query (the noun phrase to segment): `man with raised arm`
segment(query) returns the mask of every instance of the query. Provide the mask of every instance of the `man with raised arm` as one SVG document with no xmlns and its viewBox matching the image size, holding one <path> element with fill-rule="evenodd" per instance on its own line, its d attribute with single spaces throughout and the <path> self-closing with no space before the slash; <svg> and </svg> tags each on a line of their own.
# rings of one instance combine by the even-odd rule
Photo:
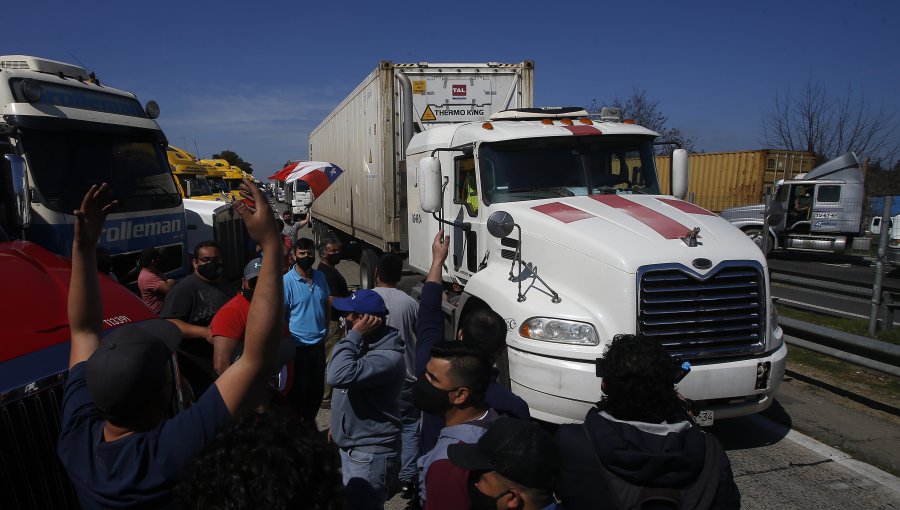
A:
<svg viewBox="0 0 900 510">
<path fill-rule="evenodd" d="M 101 340 L 102 301 L 95 263 L 95 248 L 108 213 L 116 205 L 105 184 L 90 188 L 76 214 L 68 311 L 71 334 L 70 370 L 64 396 L 58 454 L 74 484 L 83 508 L 174 508 L 172 489 L 182 475 L 185 466 L 234 416 L 252 409 L 264 399 L 267 376 L 273 372 L 283 317 L 283 298 L 279 260 L 272 258 L 263 263 L 248 318 L 243 356 L 228 368 L 192 407 L 169 418 L 174 382 L 171 359 L 181 337 L 178 327 L 162 319 L 123 325 Z M 245 181 L 240 192 L 255 202 L 237 201 L 234 207 L 243 220 L 251 237 L 272 253 L 281 249 L 281 240 L 267 202 L 255 185 Z"/>
</svg>

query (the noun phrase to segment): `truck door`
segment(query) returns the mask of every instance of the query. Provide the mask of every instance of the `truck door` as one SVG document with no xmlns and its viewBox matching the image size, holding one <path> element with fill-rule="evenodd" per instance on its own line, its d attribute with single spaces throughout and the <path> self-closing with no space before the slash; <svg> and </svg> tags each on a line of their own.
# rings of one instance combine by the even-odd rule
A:
<svg viewBox="0 0 900 510">
<path fill-rule="evenodd" d="M 828 233 L 834 233 L 846 231 L 840 227 L 845 215 L 845 204 L 841 202 L 842 190 L 842 184 L 834 184 L 820 184 L 815 187 L 815 199 L 813 203 L 811 221 L 811 232 Z"/>
<path fill-rule="evenodd" d="M 469 222 L 479 217 L 479 204 L 478 181 L 476 173 L 474 156 L 470 154 L 465 154 L 454 158 L 453 203 L 453 219 L 458 221 Z M 471 273 L 477 271 L 478 262 L 477 257 L 478 242 L 476 230 L 465 231 L 461 228 L 454 227 L 452 236 L 453 250 L 453 268 Z"/>
<path fill-rule="evenodd" d="M 813 198 L 812 197 L 813 185 L 801 184 L 790 184 L 789 201 L 787 205 L 787 221 L 786 226 L 788 230 L 795 231 L 804 229 L 808 229 L 811 214 Z"/>
</svg>

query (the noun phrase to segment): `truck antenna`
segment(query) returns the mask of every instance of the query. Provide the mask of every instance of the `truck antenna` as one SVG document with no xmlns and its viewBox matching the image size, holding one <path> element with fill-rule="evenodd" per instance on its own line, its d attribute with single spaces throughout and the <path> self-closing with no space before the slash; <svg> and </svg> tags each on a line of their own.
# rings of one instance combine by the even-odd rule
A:
<svg viewBox="0 0 900 510">
<path fill-rule="evenodd" d="M 195 149 L 196 154 L 198 159 L 200 159 L 201 158 L 196 140 L 197 139 L 194 139 Z"/>
<path fill-rule="evenodd" d="M 91 69 L 80 61 L 73 53 L 69 52 L 70 55 L 81 67 L 90 72 L 92 70 Z"/>
</svg>

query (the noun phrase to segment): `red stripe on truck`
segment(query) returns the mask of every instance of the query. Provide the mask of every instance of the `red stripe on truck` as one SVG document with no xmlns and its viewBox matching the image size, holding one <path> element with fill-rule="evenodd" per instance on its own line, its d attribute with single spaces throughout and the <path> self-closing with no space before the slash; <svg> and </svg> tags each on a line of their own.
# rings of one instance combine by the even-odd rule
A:
<svg viewBox="0 0 900 510">
<path fill-rule="evenodd" d="M 532 209 L 541 212 L 558 220 L 564 223 L 569 223 L 580 220 L 595 217 L 594 215 L 579 209 L 575 208 L 563 203 L 555 202 L 532 207 Z"/>
<path fill-rule="evenodd" d="M 716 214 L 690 203 L 675 199 L 657 198 L 659 201 L 676 208 L 685 213 L 701 215 L 715 216 Z"/>
<path fill-rule="evenodd" d="M 688 228 L 676 221 L 652 209 L 617 195 L 590 195 L 591 198 L 605 205 L 618 209 L 648 226 L 667 239 L 676 239 L 685 236 L 689 230 Z"/>
<path fill-rule="evenodd" d="M 572 132 L 573 135 L 599 135 L 603 133 L 595 127 L 587 125 L 574 125 L 572 126 L 561 126 L 564 128 Z"/>
</svg>

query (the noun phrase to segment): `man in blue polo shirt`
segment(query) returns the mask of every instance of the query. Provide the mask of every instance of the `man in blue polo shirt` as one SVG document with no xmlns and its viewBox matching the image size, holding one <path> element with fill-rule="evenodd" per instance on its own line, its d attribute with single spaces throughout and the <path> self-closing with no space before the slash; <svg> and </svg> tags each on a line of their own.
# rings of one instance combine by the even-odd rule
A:
<svg viewBox="0 0 900 510">
<path fill-rule="evenodd" d="M 325 359 L 324 338 L 327 332 L 330 312 L 330 290 L 324 274 L 313 269 L 315 258 L 315 245 L 311 239 L 299 238 L 292 249 L 296 265 L 283 276 L 286 315 L 288 320 L 290 333 L 297 347 L 294 360 L 293 385 L 288 395 L 299 416 L 306 421 L 313 422 L 323 399 L 325 370 Z"/>
</svg>

